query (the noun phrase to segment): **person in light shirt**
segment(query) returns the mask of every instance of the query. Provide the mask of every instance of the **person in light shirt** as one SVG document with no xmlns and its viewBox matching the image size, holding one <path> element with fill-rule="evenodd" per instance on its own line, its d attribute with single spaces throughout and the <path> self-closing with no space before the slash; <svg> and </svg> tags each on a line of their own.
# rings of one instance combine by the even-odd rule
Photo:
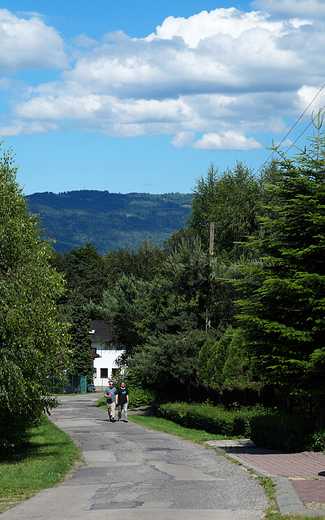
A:
<svg viewBox="0 0 325 520">
<path fill-rule="evenodd" d="M 116 397 L 116 393 L 117 391 L 114 385 L 113 381 L 109 381 L 109 385 L 106 389 L 104 395 L 107 399 L 107 405 L 109 420 L 112 422 L 116 421 L 115 420 L 115 415 Z"/>
</svg>

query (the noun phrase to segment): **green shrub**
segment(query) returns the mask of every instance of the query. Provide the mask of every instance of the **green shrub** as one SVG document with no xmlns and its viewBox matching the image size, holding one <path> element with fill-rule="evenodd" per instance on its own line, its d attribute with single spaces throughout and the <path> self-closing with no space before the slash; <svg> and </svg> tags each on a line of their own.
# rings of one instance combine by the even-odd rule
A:
<svg viewBox="0 0 325 520">
<path fill-rule="evenodd" d="M 130 386 L 132 387 L 128 387 L 129 391 L 129 408 L 137 408 L 141 406 L 148 406 L 153 404 L 156 399 L 156 393 L 153 391 L 149 390 L 145 390 L 139 387 L 134 387 Z"/>
<path fill-rule="evenodd" d="M 225 410 L 223 406 L 210 406 L 206 404 L 169 403 L 164 404 L 155 405 L 154 409 L 157 416 L 163 417 L 183 426 L 200 430 L 204 430 L 210 433 L 223 435 L 229 437 L 237 437 L 239 436 L 250 437 L 251 431 L 250 423 L 252 418 L 257 414 L 265 414 L 266 410 L 260 406 L 253 408 L 242 408 L 239 410 L 233 410 L 229 411 Z"/>
<path fill-rule="evenodd" d="M 257 445 L 266 448 L 279 450 L 289 452 L 296 452 L 306 450 L 310 442 L 314 429 L 313 423 L 304 417 L 269 412 L 269 414 L 262 416 L 256 416 L 251 419 L 251 440 Z"/>
<path fill-rule="evenodd" d="M 310 437 L 309 445 L 307 446 L 307 450 L 309 451 L 313 451 L 317 452 L 321 451 L 325 451 L 325 430 L 321 429 L 312 434 Z"/>
</svg>

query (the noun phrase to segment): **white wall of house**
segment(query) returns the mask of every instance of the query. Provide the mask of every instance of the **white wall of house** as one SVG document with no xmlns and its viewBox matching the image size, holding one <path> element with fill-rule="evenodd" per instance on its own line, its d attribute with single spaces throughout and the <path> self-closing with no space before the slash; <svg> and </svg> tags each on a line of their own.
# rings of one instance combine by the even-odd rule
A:
<svg viewBox="0 0 325 520">
<path fill-rule="evenodd" d="M 108 381 L 114 376 L 114 372 L 118 370 L 116 359 L 121 355 L 122 351 L 120 350 L 104 350 L 101 344 L 93 341 L 92 346 L 100 357 L 95 358 L 93 361 L 93 367 L 96 369 L 96 373 L 94 374 L 93 381 L 97 389 L 100 390 L 100 389 L 105 390 L 108 385 Z"/>
</svg>

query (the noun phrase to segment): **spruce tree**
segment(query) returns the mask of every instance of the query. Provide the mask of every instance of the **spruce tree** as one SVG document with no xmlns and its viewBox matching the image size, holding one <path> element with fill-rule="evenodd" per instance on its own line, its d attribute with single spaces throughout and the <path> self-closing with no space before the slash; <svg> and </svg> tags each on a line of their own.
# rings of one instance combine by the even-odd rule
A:
<svg viewBox="0 0 325 520">
<path fill-rule="evenodd" d="M 268 215 L 261 221 L 261 233 L 252 239 L 251 247 L 261 255 L 262 266 L 246 267 L 247 278 L 239 284 L 244 292 L 244 298 L 239 302 L 240 308 L 239 319 L 245 330 L 248 348 L 258 364 L 261 373 L 266 381 L 281 386 L 283 394 L 301 396 L 317 396 L 319 403 L 319 422 L 321 427 L 325 426 L 325 235 L 325 185 L 324 152 L 325 136 L 320 131 L 322 120 L 321 114 L 316 125 L 317 131 L 309 141 L 309 146 L 289 160 L 283 156 L 277 163 L 279 175 L 277 180 L 265 188 L 274 194 L 267 209 Z"/>
</svg>

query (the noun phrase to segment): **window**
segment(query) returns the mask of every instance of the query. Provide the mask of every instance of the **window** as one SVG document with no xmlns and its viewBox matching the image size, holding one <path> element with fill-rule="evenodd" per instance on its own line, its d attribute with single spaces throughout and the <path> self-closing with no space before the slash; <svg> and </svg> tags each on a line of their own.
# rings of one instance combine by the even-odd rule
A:
<svg viewBox="0 0 325 520">
<path fill-rule="evenodd" d="M 103 378 L 108 378 L 108 368 L 101 368 L 100 371 L 100 377 Z"/>
</svg>

